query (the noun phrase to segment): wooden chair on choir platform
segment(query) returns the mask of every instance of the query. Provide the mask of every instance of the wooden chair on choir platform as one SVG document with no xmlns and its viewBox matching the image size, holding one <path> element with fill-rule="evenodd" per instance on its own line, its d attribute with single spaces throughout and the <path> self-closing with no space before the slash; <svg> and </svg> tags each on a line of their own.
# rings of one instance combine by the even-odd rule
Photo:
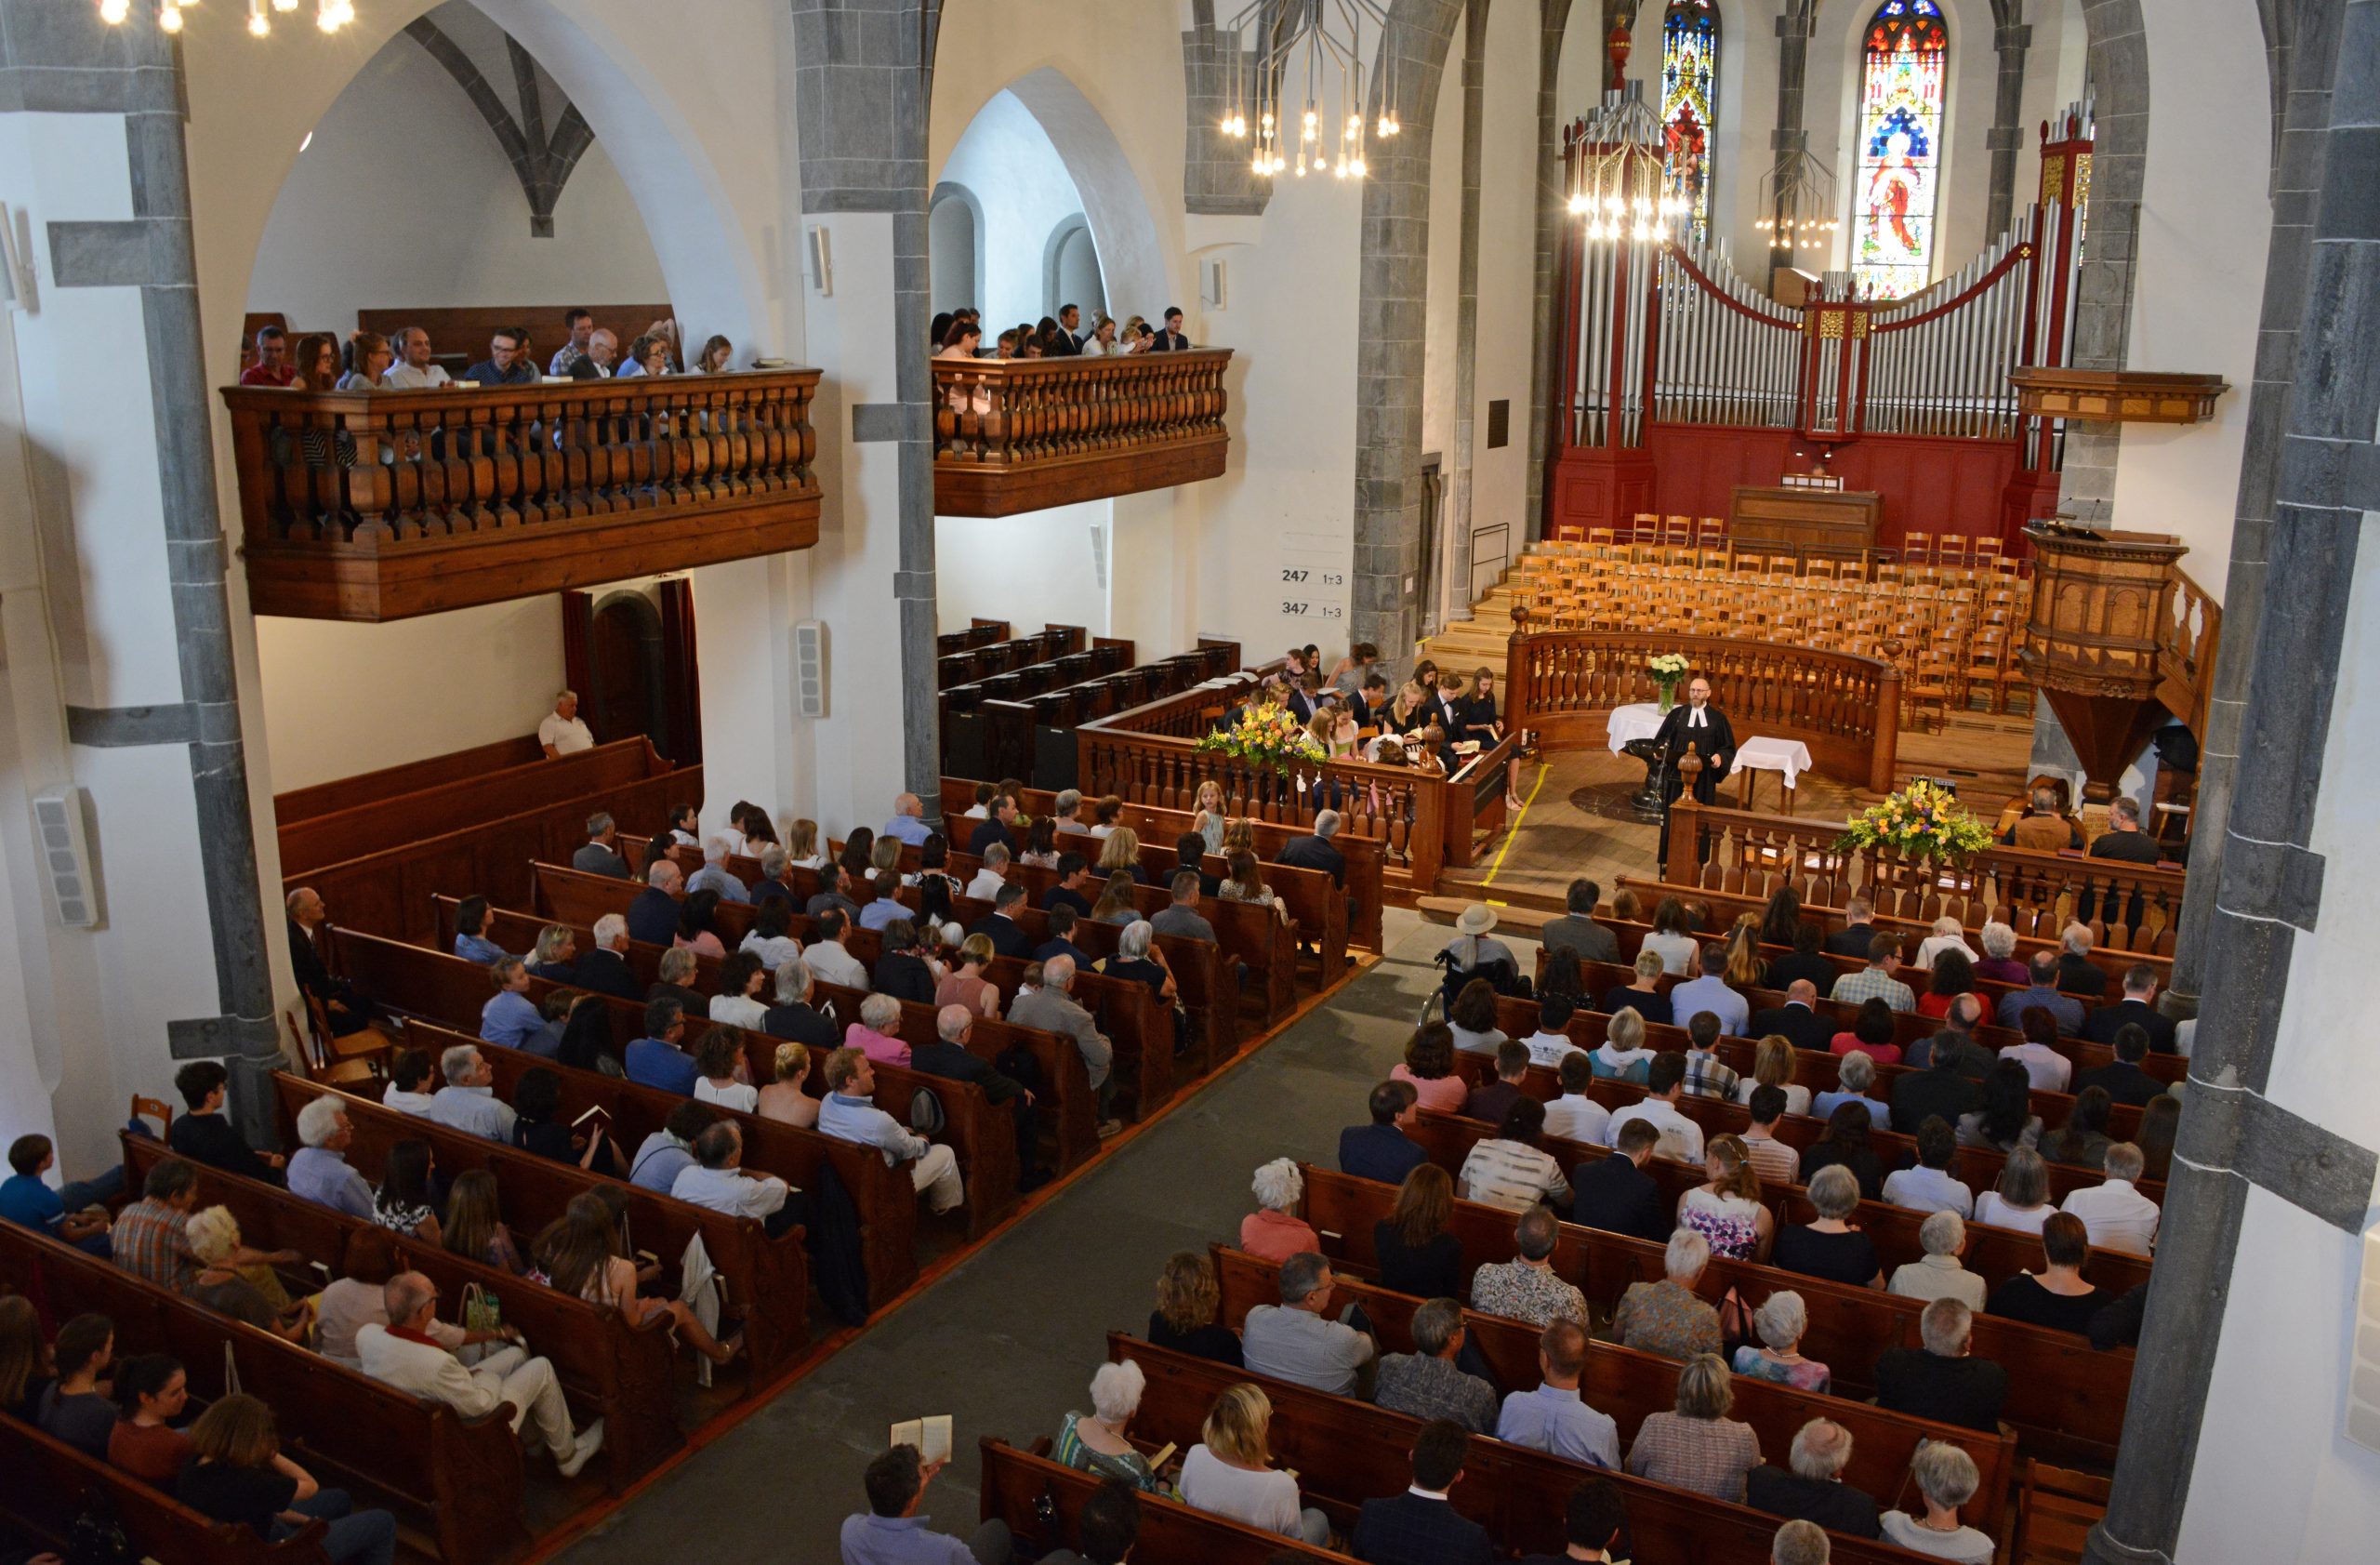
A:
<svg viewBox="0 0 2380 1565">
<path fill-rule="evenodd" d="M 1671 514 L 1664 518 L 1661 539 L 1664 545 L 1672 547 L 1689 547 L 1694 543 L 1693 519 L 1687 515 Z"/>
<path fill-rule="evenodd" d="M 1972 539 L 1967 535 L 1945 533 L 1939 537 L 1937 550 L 1938 563 L 1946 567 L 1964 569 L 1971 561 Z"/>
<path fill-rule="evenodd" d="M 1695 540 L 1699 547 L 1706 549 L 1717 548 L 1724 544 L 1726 537 L 1726 520 L 1720 517 L 1703 517 L 1697 520 Z"/>
<path fill-rule="evenodd" d="M 1588 528 L 1587 537 L 1590 548 L 1607 550 L 1616 546 L 1617 540 L 1615 528 L 1606 526 Z"/>
<path fill-rule="evenodd" d="M 1934 537 L 1932 533 L 1911 530 L 1904 533 L 1901 555 L 1904 565 L 1912 565 L 1919 563 L 1932 564 L 1935 559 Z"/>
</svg>

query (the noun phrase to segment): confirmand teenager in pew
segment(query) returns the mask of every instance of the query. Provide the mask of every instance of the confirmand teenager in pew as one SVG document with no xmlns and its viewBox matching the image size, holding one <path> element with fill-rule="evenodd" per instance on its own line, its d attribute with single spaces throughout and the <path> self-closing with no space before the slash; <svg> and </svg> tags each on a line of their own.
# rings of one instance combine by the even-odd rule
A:
<svg viewBox="0 0 2380 1565">
<path fill-rule="evenodd" d="M 1411 1481 L 1404 1493 L 1365 1501 L 1351 1538 L 1355 1558 L 1370 1565 L 1488 1565 L 1495 1554 L 1485 1527 L 1460 1514 L 1449 1502 L 1450 1492 L 1461 1477 L 1468 1437 L 1460 1425 L 1442 1419 L 1424 1424 L 1417 1434 L 1411 1455 Z"/>
</svg>

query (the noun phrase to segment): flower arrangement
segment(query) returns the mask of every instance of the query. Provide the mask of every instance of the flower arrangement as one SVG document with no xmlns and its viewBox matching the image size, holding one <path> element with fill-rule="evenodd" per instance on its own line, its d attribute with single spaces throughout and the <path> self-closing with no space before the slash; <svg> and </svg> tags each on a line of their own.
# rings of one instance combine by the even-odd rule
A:
<svg viewBox="0 0 2380 1565">
<path fill-rule="evenodd" d="M 1690 665 L 1684 654 L 1665 653 L 1652 657 L 1646 665 L 1659 690 L 1659 710 L 1665 714 L 1675 706 L 1675 689 L 1687 673 Z"/>
<path fill-rule="evenodd" d="M 1267 705 L 1248 708 L 1231 726 L 1208 734 L 1195 743 L 1198 750 L 1227 755 L 1251 765 L 1283 773 L 1300 763 L 1318 765 L 1329 759 L 1324 748 L 1287 707 Z"/>
<path fill-rule="evenodd" d="M 1992 845 L 1991 830 L 1959 804 L 1954 795 L 1933 783 L 1921 779 L 1852 817 L 1834 845 L 1837 851 L 1883 850 L 1911 860 L 1938 860 L 1977 853 Z"/>
</svg>

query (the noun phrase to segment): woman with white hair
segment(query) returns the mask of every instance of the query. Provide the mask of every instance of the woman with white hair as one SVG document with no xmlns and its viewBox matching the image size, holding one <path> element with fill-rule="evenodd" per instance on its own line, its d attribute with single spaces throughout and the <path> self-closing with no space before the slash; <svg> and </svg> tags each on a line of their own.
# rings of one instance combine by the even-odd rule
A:
<svg viewBox="0 0 2380 1565">
<path fill-rule="evenodd" d="M 1138 1409 L 1145 1385 L 1145 1374 L 1134 1361 L 1102 1363 L 1089 1384 L 1093 1411 L 1090 1415 L 1070 1412 L 1065 1415 L 1054 1444 L 1053 1459 L 1100 1479 L 1122 1480 L 1144 1492 L 1165 1493 L 1168 1485 L 1128 1438 L 1128 1428 Z"/>
<path fill-rule="evenodd" d="M 1863 1051 L 1854 1050 L 1837 1056 L 1836 1089 L 1816 1094 L 1809 1111 L 1816 1118 L 1830 1121 L 1837 1107 L 1844 1102 L 1858 1102 L 1869 1114 L 1872 1130 L 1881 1131 L 1890 1130 L 1890 1106 L 1865 1094 L 1875 1082 L 1875 1060 Z"/>
<path fill-rule="evenodd" d="M 1982 1313 L 1989 1290 L 1984 1277 L 1964 1268 L 1959 1258 L 1968 1243 L 1964 1222 L 1956 1212 L 1945 1210 L 1931 1213 L 1920 1227 L 1919 1237 L 1924 1254 L 1918 1260 L 1902 1265 L 1894 1270 L 1888 1291 L 1895 1295 L 1930 1301 L 1947 1297 L 1958 1300 L 1975 1313 Z"/>
<path fill-rule="evenodd" d="M 1251 1187 L 1260 1209 L 1243 1220 L 1239 1234 L 1239 1248 L 1248 1253 L 1276 1263 L 1301 1253 L 1319 1253 L 1321 1246 L 1316 1230 L 1294 1214 L 1302 1195 L 1302 1178 L 1297 1164 L 1287 1158 L 1275 1160 L 1256 1169 Z"/>
<path fill-rule="evenodd" d="M 1980 944 L 1985 955 L 1974 964 L 1975 975 L 1979 979 L 2014 984 L 2022 988 L 2030 983 L 2030 972 L 2025 962 L 2016 959 L 2017 936 L 2012 926 L 2003 921 L 1993 920 L 1985 923 L 1980 933 Z"/>
<path fill-rule="evenodd" d="M 1772 1293 L 1752 1316 L 1752 1326 L 1763 1346 L 1743 1345 L 1737 1351 L 1732 1363 L 1733 1373 L 1786 1385 L 1801 1390 L 1823 1394 L 1830 1390 L 1831 1372 L 1827 1364 L 1803 1357 L 1797 1347 L 1807 1328 L 1806 1306 L 1799 1293 L 1787 1289 Z"/>
<path fill-rule="evenodd" d="M 1945 1442 L 1928 1441 L 1919 1446 L 1911 1463 L 1911 1476 L 1924 1503 L 1924 1515 L 1919 1518 L 1901 1511 L 1886 1511 L 1879 1518 L 1884 1541 L 1922 1554 L 1967 1565 L 1990 1565 L 1996 1553 L 1992 1540 L 1979 1530 L 1960 1524 L 1958 1508 L 1972 1499 L 1981 1481 L 1974 1461 L 1964 1450 Z"/>
<path fill-rule="evenodd" d="M 1963 925 L 1957 916 L 1946 914 L 1934 921 L 1930 935 L 1918 948 L 1914 966 L 1930 970 L 1937 957 L 1944 951 L 1956 948 L 1973 962 L 1977 954 L 1965 942 Z"/>
<path fill-rule="evenodd" d="M 306 1339 L 311 1312 L 303 1308 L 293 1309 L 269 1266 L 242 1266 L 243 1259 L 254 1253 L 245 1251 L 238 1223 L 227 1207 L 217 1205 L 192 1214 L 184 1222 L 184 1240 L 200 1267 L 187 1291 L 188 1296 L 211 1310 L 298 1343 Z M 254 1280 L 259 1275 L 271 1283 L 271 1295 Z"/>
</svg>

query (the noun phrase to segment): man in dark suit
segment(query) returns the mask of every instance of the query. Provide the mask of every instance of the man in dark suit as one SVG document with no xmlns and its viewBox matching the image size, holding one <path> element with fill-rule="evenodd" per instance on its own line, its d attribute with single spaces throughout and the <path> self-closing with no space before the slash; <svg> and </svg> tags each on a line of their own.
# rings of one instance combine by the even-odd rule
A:
<svg viewBox="0 0 2380 1565">
<path fill-rule="evenodd" d="M 1833 1018 L 1819 1015 L 1815 1010 L 1817 992 L 1813 984 L 1805 979 L 1795 979 L 1788 985 L 1784 1005 L 1761 1010 L 1751 1018 L 1750 1034 L 1756 1039 L 1774 1033 L 1784 1037 L 1797 1049 L 1826 1053 L 1835 1033 L 1841 1029 Z"/>
<path fill-rule="evenodd" d="M 1592 1476 L 1573 1488 L 1565 1504 L 1564 1543 L 1567 1546 L 1559 1554 L 1535 1554 L 1523 1558 L 1518 1565 L 1565 1565 L 1573 1560 L 1613 1560 L 1627 1517 L 1619 1489 L 1607 1479 Z"/>
<path fill-rule="evenodd" d="M 2138 1063 L 2149 1052 L 2149 1036 L 2145 1029 L 2128 1023 L 2117 1029 L 2110 1041 L 2116 1058 L 2108 1065 L 2079 1074 L 2071 1083 L 2077 1094 L 2095 1085 L 2105 1089 L 2115 1103 L 2142 1107 L 2164 1090 L 2164 1084 L 2145 1071 Z"/>
<path fill-rule="evenodd" d="M 1657 1242 L 1665 1241 L 1671 1231 L 1659 1183 L 1643 1170 L 1660 1139 L 1659 1128 L 1649 1120 L 1633 1119 L 1621 1125 L 1612 1155 L 1581 1162 L 1570 1174 L 1573 1193 L 1572 1220 L 1582 1225 Z"/>
<path fill-rule="evenodd" d="M 1330 843 L 1342 823 L 1339 811 L 1326 809 L 1316 814 L 1313 834 L 1290 840 L 1281 850 L 1277 862 L 1283 865 L 1329 872 L 1336 884 L 1344 888 L 1346 863 L 1344 855 Z"/>
<path fill-rule="evenodd" d="M 1352 1538 L 1354 1557 L 1371 1565 L 1488 1565 L 1495 1556 L 1485 1528 L 1456 1512 L 1448 1494 L 1460 1477 L 1469 1436 L 1451 1420 L 1434 1419 L 1421 1427 L 1412 1451 L 1412 1483 L 1406 1492 L 1363 1503 Z"/>
<path fill-rule="evenodd" d="M 1163 329 L 1153 333 L 1147 351 L 1188 351 L 1191 345 L 1182 330 L 1184 321 L 1183 312 L 1178 307 L 1170 307 L 1165 314 Z"/>
<path fill-rule="evenodd" d="M 1091 970 L 1095 960 L 1072 940 L 1071 936 L 1079 918 L 1069 907 L 1051 909 L 1046 918 L 1051 937 L 1033 949 L 1030 960 L 1044 962 L 1056 956 L 1065 956 L 1077 962 L 1078 971 Z"/>
<path fill-rule="evenodd" d="M 596 812 L 587 822 L 588 840 L 575 852 L 571 867 L 575 869 L 623 879 L 632 878 L 629 867 L 618 850 L 618 831 L 613 817 L 608 812 Z"/>
<path fill-rule="evenodd" d="M 2067 924 L 2061 935 L 2061 950 L 2057 959 L 2056 988 L 2062 992 L 2096 1001 L 2105 998 L 2109 983 L 2107 971 L 2089 958 L 2096 940 L 2089 926 L 2079 922 Z"/>
<path fill-rule="evenodd" d="M 1040 906 L 1045 912 L 1062 906 L 1071 908 L 1079 915 L 1088 916 L 1094 907 L 1085 889 L 1090 880 L 1088 861 L 1080 853 L 1062 853 L 1055 867 L 1055 882 L 1043 895 Z"/>
<path fill-rule="evenodd" d="M 1014 916 L 1024 906 L 1026 894 L 1023 885 L 1014 882 L 1004 882 L 995 899 L 994 909 L 968 928 L 968 935 L 982 935 L 990 940 L 997 956 L 1024 957 L 1033 949 L 1034 942 Z"/>
<path fill-rule="evenodd" d="M 1973 1313 L 1956 1299 L 1940 1298 L 1926 1306 L 1920 1318 L 1922 1349 L 1900 1347 L 1886 1350 L 1877 1359 L 1873 1375 L 1877 1404 L 1894 1412 L 1989 1432 L 1995 1431 L 2006 1394 L 2006 1373 L 1999 1364 L 1967 1357 Z"/>
<path fill-rule="evenodd" d="M 641 988 L 625 958 L 630 936 L 627 922 L 621 915 L 608 914 L 598 920 L 592 931 L 593 947 L 578 955 L 573 964 L 570 981 L 574 986 L 599 993 L 629 1000 L 642 1000 Z"/>
<path fill-rule="evenodd" d="M 1825 949 L 1831 954 L 1854 957 L 1863 962 L 1868 959 L 1871 943 L 1877 932 L 1872 925 L 1873 905 L 1866 895 L 1853 895 L 1845 904 L 1845 927 L 1829 935 L 1825 942 Z"/>
<path fill-rule="evenodd" d="M 1667 761 L 1663 791 L 1665 802 L 1674 801 L 1684 789 L 1684 777 L 1678 767 L 1691 747 L 1704 763 L 1695 781 L 1695 798 L 1702 804 L 1715 803 L 1717 785 L 1727 774 L 1738 747 L 1726 713 L 1711 704 L 1711 687 L 1707 680 L 1698 675 L 1687 684 L 1687 702 L 1672 709 L 1654 736 L 1655 750 Z"/>
<path fill-rule="evenodd" d="M 1369 1123 L 1343 1129 L 1339 1141 L 1339 1159 L 1343 1174 L 1400 1186 L 1407 1174 L 1426 1159 L 1424 1149 L 1406 1136 L 1405 1130 L 1418 1117 L 1417 1095 L 1409 1082 L 1385 1081 L 1373 1088 L 1369 1095 Z"/>
<path fill-rule="evenodd" d="M 988 806 L 988 816 L 972 829 L 967 850 L 970 855 L 980 857 L 988 844 L 997 842 L 1008 848 L 1012 856 L 1019 849 L 1012 828 L 1016 811 L 1015 801 L 1006 794 L 995 795 Z"/>
<path fill-rule="evenodd" d="M 1060 329 L 1044 347 L 1044 354 L 1049 357 L 1078 356 L 1081 353 L 1082 336 L 1079 331 L 1080 314 L 1077 304 L 1067 303 L 1061 308 L 1057 318 Z"/>
<path fill-rule="evenodd" d="M 1787 1520 L 1802 1519 L 1857 1537 L 1873 1539 L 1881 1535 L 1877 1503 L 1865 1492 L 1841 1481 L 1841 1472 L 1853 1452 L 1851 1436 L 1839 1425 L 1820 1417 L 1803 1426 L 1790 1448 L 1790 1468 L 1766 1464 L 1747 1475 L 1746 1504 Z"/>
<path fill-rule="evenodd" d="M 1566 915 L 1545 922 L 1540 933 L 1540 943 L 1547 951 L 1567 950 L 1582 962 L 1615 962 L 1620 959 L 1616 933 L 1593 919 L 1602 894 L 1598 882 L 1580 877 L 1570 882 L 1566 894 Z"/>
<path fill-rule="evenodd" d="M 1818 924 L 1805 918 L 1796 924 L 1792 952 L 1771 961 L 1765 975 L 1765 987 L 1773 989 L 1788 989 L 1794 981 L 1805 981 L 1811 985 L 1815 995 L 1829 992 L 1839 971 L 1824 953 L 1824 933 Z"/>
<path fill-rule="evenodd" d="M 1192 869 L 1200 875 L 1201 897 L 1220 896 L 1221 878 L 1207 871 L 1204 866 L 1205 838 L 1201 832 L 1193 831 L 1181 834 L 1177 839 L 1177 869 Z"/>
<path fill-rule="evenodd" d="M 2175 1022 L 2155 1009 L 2156 977 L 2154 969 L 2144 963 L 2129 967 L 2123 977 L 2123 1000 L 2113 1005 L 2096 1008 L 2086 1017 L 2082 1036 L 2092 1041 L 2112 1045 L 2122 1027 L 2137 1025 L 2148 1036 L 2150 1052 L 2168 1054 L 2175 1053 Z"/>
<path fill-rule="evenodd" d="M 1903 1073 L 1893 1082 L 1890 1097 L 1893 1130 L 1910 1135 L 1929 1117 L 1939 1116 L 1945 1123 L 1955 1127 L 1962 1114 L 1982 1107 L 1982 1087 L 1960 1069 L 1963 1058 L 1957 1051 L 1937 1049 L 1937 1056 L 1926 1068 Z"/>
<path fill-rule="evenodd" d="M 2140 805 L 2131 798 L 2119 798 L 2112 802 L 2109 811 L 2109 829 L 2092 842 L 2088 856 L 2142 864 L 2156 864 L 2162 856 L 2159 844 L 2141 829 Z"/>
<path fill-rule="evenodd" d="M 975 1083 L 993 1106 L 1009 1105 L 1014 1124 L 1020 1192 L 1028 1192 L 1048 1181 L 1050 1174 L 1039 1167 L 1032 1111 L 1036 1094 L 968 1048 L 975 1015 L 971 1009 L 954 1004 L 941 1008 L 936 1017 L 936 1041 L 912 1049 L 911 1067 L 918 1071 L 945 1079 Z"/>
<path fill-rule="evenodd" d="M 386 1015 L 381 1007 L 343 978 L 333 977 L 316 947 L 317 931 L 327 922 L 326 904 L 314 889 L 302 887 L 291 893 L 286 900 L 289 942 L 297 979 L 308 998 L 321 1002 L 332 1035 L 343 1038 L 365 1029 L 373 1020 Z"/>
<path fill-rule="evenodd" d="M 1904 1063 L 1920 1069 L 1940 1062 L 1977 1083 L 1984 1081 L 1998 1060 L 1995 1053 L 1974 1039 L 1973 1028 L 1981 1024 L 1984 1015 L 1982 998 L 1973 993 L 1955 995 L 1941 1028 L 1934 1034 L 1911 1041 L 1904 1051 Z"/>
<path fill-rule="evenodd" d="M 669 946 L 674 940 L 681 910 L 677 895 L 683 880 L 675 863 L 666 857 L 653 861 L 646 870 L 647 889 L 636 895 L 626 914 L 628 937 L 641 943 Z"/>
<path fill-rule="evenodd" d="M 801 1043 L 813 1051 L 832 1052 L 840 1046 L 842 1030 L 836 1021 L 813 1008 L 810 1002 L 816 986 L 806 964 L 798 957 L 780 964 L 775 976 L 778 1002 L 764 1014 L 762 1030 L 771 1037 Z"/>
</svg>

